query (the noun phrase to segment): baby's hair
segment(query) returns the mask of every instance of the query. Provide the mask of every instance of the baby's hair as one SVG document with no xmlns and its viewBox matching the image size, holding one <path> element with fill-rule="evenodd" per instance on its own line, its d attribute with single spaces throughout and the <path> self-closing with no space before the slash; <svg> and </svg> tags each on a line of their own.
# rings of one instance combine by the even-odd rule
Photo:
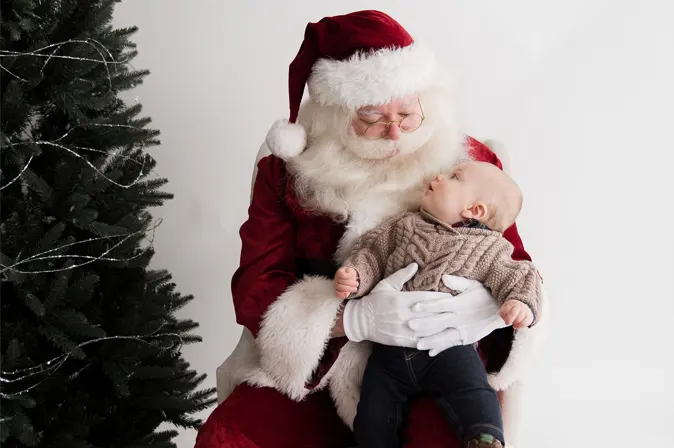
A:
<svg viewBox="0 0 674 448">
<path fill-rule="evenodd" d="M 487 216 L 480 221 L 491 229 L 502 233 L 510 227 L 515 221 L 521 210 L 523 202 L 523 195 L 518 185 L 513 179 L 500 169 L 491 163 L 466 160 L 454 166 L 451 172 L 461 165 L 469 164 L 479 166 L 490 175 L 491 182 L 485 190 L 479 200 L 485 204 L 487 208 Z"/>
<path fill-rule="evenodd" d="M 493 230 L 503 232 L 514 224 L 521 211 L 523 202 L 523 196 L 521 190 L 516 182 L 504 172 L 494 165 L 484 162 L 477 162 L 483 165 L 491 167 L 494 182 L 492 190 L 484 199 L 486 203 L 488 211 L 484 224 Z"/>
</svg>

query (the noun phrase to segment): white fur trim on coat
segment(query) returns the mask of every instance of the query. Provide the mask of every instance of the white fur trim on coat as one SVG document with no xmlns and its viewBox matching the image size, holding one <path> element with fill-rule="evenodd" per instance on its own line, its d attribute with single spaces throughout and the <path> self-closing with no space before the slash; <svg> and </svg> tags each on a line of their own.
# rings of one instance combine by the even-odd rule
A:
<svg viewBox="0 0 674 448">
<path fill-rule="evenodd" d="M 511 384 L 524 379 L 531 369 L 538 355 L 547 336 L 550 319 L 550 304 L 545 291 L 543 288 L 541 314 L 538 322 L 534 327 L 516 331 L 511 350 L 507 359 L 504 365 L 499 372 L 494 373 L 489 375 L 489 382 L 495 390 L 507 390 Z"/>
<path fill-rule="evenodd" d="M 247 383 L 259 387 L 276 387 L 271 379 L 260 367 L 259 352 L 255 344 L 254 338 L 252 334 L 248 329 L 244 327 L 239 342 L 229 357 L 218 367 L 216 372 L 217 392 L 217 398 L 218 404 L 222 403 L 231 393 L 235 387 L 242 383 Z"/>
<path fill-rule="evenodd" d="M 525 394 L 524 389 L 525 387 L 523 382 L 519 381 L 510 385 L 507 390 L 503 391 L 500 399 L 503 418 L 504 434 L 507 448 L 514 448 L 519 445 L 520 440 L 522 411 L 524 403 Z"/>
<path fill-rule="evenodd" d="M 287 160 L 300 154 L 305 148 L 307 140 L 307 136 L 305 128 L 301 125 L 296 123 L 290 123 L 285 119 L 281 119 L 276 121 L 268 132 L 265 141 L 270 152 L 283 160 Z"/>
<path fill-rule="evenodd" d="M 339 355 L 335 363 L 330 371 L 331 375 L 329 385 L 329 389 L 335 405 L 338 414 L 347 425 L 352 429 L 360 397 L 360 392 L 363 376 L 372 347 L 371 342 L 364 342 L 356 343 L 349 341 L 341 350 Z"/>
<path fill-rule="evenodd" d="M 337 315 L 341 307 L 341 301 L 335 297 L 333 282 L 324 277 L 308 277 L 290 286 L 269 308 L 263 318 L 256 342 L 260 355 L 260 365 L 265 374 L 269 376 L 277 389 L 295 400 L 300 400 L 310 392 L 305 386 L 322 357 Z"/>
<path fill-rule="evenodd" d="M 349 109 L 355 109 L 363 106 L 384 104 L 393 99 L 400 98 L 408 94 L 421 91 L 430 85 L 436 71 L 436 64 L 433 52 L 426 45 L 415 43 L 404 48 L 387 48 L 372 52 L 364 52 L 358 53 L 343 61 L 338 60 L 320 59 L 314 64 L 312 74 L 307 82 L 310 96 L 322 105 L 339 105 Z"/>
</svg>

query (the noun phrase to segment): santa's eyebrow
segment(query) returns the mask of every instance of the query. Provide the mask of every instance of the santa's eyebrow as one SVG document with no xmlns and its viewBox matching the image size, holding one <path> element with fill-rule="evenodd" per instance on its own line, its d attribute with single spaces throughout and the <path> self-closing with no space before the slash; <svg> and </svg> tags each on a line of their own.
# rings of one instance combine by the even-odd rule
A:
<svg viewBox="0 0 674 448">
<path fill-rule="evenodd" d="M 377 114 L 378 115 L 383 115 L 383 114 L 380 110 L 374 109 L 362 109 L 357 111 L 358 114 L 371 115 Z"/>
</svg>

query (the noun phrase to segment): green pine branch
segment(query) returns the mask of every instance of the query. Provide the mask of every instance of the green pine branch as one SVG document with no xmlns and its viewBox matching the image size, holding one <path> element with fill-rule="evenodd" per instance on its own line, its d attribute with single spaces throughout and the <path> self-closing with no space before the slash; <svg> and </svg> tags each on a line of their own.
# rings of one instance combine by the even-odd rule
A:
<svg viewBox="0 0 674 448">
<path fill-rule="evenodd" d="M 8 377 L 0 397 L 0 440 L 5 447 L 172 447 L 176 431 L 158 431 L 162 422 L 184 427 L 198 427 L 194 414 L 214 405 L 213 390 L 201 387 L 205 376 L 191 368 L 181 355 L 183 345 L 200 342 L 197 322 L 180 318 L 174 313 L 193 299 L 180 293 L 168 272 L 148 270 L 153 255 L 152 236 L 157 222 L 148 211 L 174 197 L 164 189 L 168 180 L 155 177 L 156 162 L 146 151 L 160 144 L 159 130 L 153 129 L 140 104 L 125 104 L 119 93 L 138 86 L 150 72 L 129 65 L 138 52 L 132 40 L 136 27 L 116 29 L 111 26 L 115 0 L 14 0 L 1 2 L 0 61 L 5 70 L 0 77 L 0 167 L 1 251 L 2 334 L 0 352 L 3 378 Z"/>
</svg>

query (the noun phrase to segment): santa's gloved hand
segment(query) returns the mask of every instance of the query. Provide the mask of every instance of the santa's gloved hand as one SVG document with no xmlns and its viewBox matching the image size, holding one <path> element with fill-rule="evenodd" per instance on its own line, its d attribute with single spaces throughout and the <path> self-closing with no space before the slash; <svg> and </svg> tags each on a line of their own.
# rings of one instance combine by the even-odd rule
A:
<svg viewBox="0 0 674 448">
<path fill-rule="evenodd" d="M 435 301 L 452 298 L 451 294 L 445 293 L 420 291 L 416 292 L 401 292 L 403 285 L 413 277 L 418 269 L 418 265 L 414 263 L 383 280 L 367 295 L 360 299 L 348 301 L 343 312 L 343 325 L 346 336 L 350 341 L 359 342 L 365 340 L 385 345 L 405 347 L 416 347 L 418 339 L 415 335 L 415 331 L 407 323 L 413 318 L 430 318 L 434 313 L 416 312 L 412 311 L 412 306 L 419 303 L 431 303 Z"/>
<path fill-rule="evenodd" d="M 434 300 L 426 300 L 413 306 L 413 310 L 422 314 L 431 314 L 423 317 L 416 317 L 410 320 L 409 325 L 415 332 L 414 337 L 419 339 L 416 347 L 420 350 L 429 350 L 429 355 L 434 356 L 451 347 L 461 345 L 469 345 L 477 342 L 495 330 L 507 326 L 499 314 L 500 307 L 489 291 L 482 283 L 451 275 L 445 275 L 441 278 L 445 286 L 460 293 L 456 296 Z"/>
</svg>

